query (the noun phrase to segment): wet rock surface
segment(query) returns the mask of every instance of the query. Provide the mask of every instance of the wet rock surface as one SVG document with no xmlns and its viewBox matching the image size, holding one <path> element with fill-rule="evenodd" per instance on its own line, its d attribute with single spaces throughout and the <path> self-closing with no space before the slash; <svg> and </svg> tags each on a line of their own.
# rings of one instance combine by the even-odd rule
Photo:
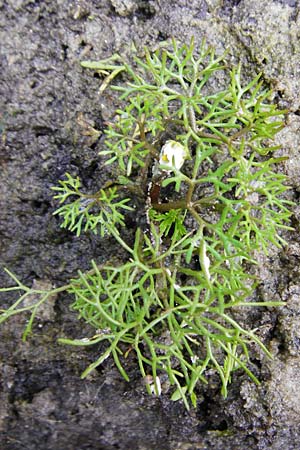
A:
<svg viewBox="0 0 300 450">
<path fill-rule="evenodd" d="M 281 167 L 290 177 L 290 197 L 296 201 L 299 197 L 300 175 L 299 159 L 300 47 L 299 30 L 300 7 L 297 1 L 262 0 L 258 1 L 184 0 L 102 0 L 64 1 L 0 0 L 1 84 L 0 212 L 0 262 L 18 275 L 26 284 L 39 283 L 58 285 L 67 281 L 77 270 L 89 268 L 90 260 L 105 261 L 112 252 L 119 252 L 112 239 L 101 240 L 92 236 L 78 238 L 59 228 L 59 220 L 52 216 L 55 206 L 50 189 L 66 171 L 81 177 L 87 190 L 94 190 L 111 177 L 108 169 L 103 167 L 98 157 L 102 141 L 91 142 L 84 134 L 82 117 L 101 132 L 114 107 L 109 94 L 99 95 L 100 80 L 79 66 L 82 59 L 102 59 L 117 51 L 129 54 L 132 41 L 139 49 L 145 44 L 153 48 L 171 36 L 186 42 L 193 35 L 198 43 L 204 38 L 220 53 L 228 47 L 231 62 L 241 60 L 246 74 L 250 76 L 260 71 L 273 88 L 275 101 L 288 110 L 287 126 L 277 139 L 282 146 L 279 154 L 288 154 L 291 158 Z M 198 409 L 188 413 L 181 404 L 170 402 L 167 395 L 157 399 L 146 395 L 133 360 L 129 356 L 126 366 L 131 378 L 130 384 L 125 382 L 109 360 L 85 380 L 79 378 L 86 366 L 97 357 L 97 349 L 76 349 L 57 345 L 56 338 L 61 336 L 80 337 L 91 331 L 69 311 L 70 298 L 61 295 L 39 315 L 34 338 L 23 344 L 20 339 L 27 317 L 15 317 L 0 327 L 0 446 L 2 450 L 37 449 L 71 450 L 76 449 L 186 450 L 203 449 L 297 449 L 300 444 L 299 422 L 300 408 L 298 384 L 300 380 L 299 329 L 300 306 L 299 277 L 299 207 L 296 206 L 292 221 L 296 232 L 285 232 L 290 246 L 282 251 L 275 251 L 259 265 L 262 282 L 258 295 L 263 298 L 287 301 L 287 307 L 259 312 L 250 319 L 274 354 L 274 361 L 267 361 L 254 347 L 251 368 L 263 382 L 258 388 L 243 373 L 236 373 L 226 400 L 222 399 L 217 382 L 200 388 Z M 3 287 L 10 282 L 1 270 L 0 281 Z M 10 297 L 1 295 L 2 304 L 8 304 Z"/>
</svg>

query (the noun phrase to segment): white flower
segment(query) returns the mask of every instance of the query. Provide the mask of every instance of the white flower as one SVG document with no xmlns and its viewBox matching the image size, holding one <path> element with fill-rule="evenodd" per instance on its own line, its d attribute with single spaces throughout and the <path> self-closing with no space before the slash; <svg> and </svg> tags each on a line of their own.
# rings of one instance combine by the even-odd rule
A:
<svg viewBox="0 0 300 450">
<path fill-rule="evenodd" d="M 209 270 L 210 264 L 210 260 L 206 255 L 206 253 L 203 257 L 203 269 L 208 280 L 210 280 L 210 275 Z"/>
<path fill-rule="evenodd" d="M 160 156 L 159 164 L 165 166 L 169 167 L 169 170 L 166 168 L 162 170 L 169 171 L 176 169 L 178 170 L 181 168 L 188 156 L 188 152 L 186 148 L 180 143 L 173 140 L 168 140 L 161 149 Z"/>
<path fill-rule="evenodd" d="M 206 253 L 206 245 L 204 240 L 203 239 L 200 245 L 200 261 L 202 269 L 204 273 L 206 279 L 209 281 L 211 277 L 210 274 L 209 270 L 210 264 L 210 260 Z"/>
<path fill-rule="evenodd" d="M 144 383 L 147 384 L 150 388 L 152 394 L 155 395 L 160 396 L 162 391 L 160 378 L 157 375 L 155 378 L 155 382 L 154 379 L 151 375 L 147 375 L 144 379 Z"/>
<path fill-rule="evenodd" d="M 195 364 L 199 358 L 197 355 L 194 355 L 190 357 L 192 363 Z"/>
</svg>

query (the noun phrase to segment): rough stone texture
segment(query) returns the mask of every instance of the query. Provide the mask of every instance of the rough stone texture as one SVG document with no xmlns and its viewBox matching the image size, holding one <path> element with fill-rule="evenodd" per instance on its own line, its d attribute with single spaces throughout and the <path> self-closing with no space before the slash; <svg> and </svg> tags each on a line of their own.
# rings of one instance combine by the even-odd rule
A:
<svg viewBox="0 0 300 450">
<path fill-rule="evenodd" d="M 0 2 L 0 33 L 2 70 L 0 128 L 2 132 L 0 155 L 0 235 L 1 265 L 10 268 L 26 283 L 60 284 L 75 274 L 78 268 L 88 269 L 90 259 L 105 260 L 107 255 L 116 251 L 111 240 L 102 241 L 90 236 L 79 239 L 59 228 L 59 220 L 51 215 L 55 207 L 50 189 L 66 171 L 80 175 L 87 189 L 95 189 L 111 176 L 97 157 L 102 142 L 91 143 L 83 133 L 82 116 L 101 132 L 113 106 L 109 93 L 99 97 L 99 80 L 80 67 L 79 60 L 104 58 L 117 51 L 129 54 L 131 41 L 139 48 L 146 44 L 152 48 L 171 36 L 187 41 L 193 35 L 198 43 L 204 38 L 220 53 L 228 46 L 231 62 L 241 60 L 247 76 L 261 71 L 274 90 L 274 97 L 281 107 L 288 108 L 287 126 L 278 137 L 283 149 L 278 154 L 290 154 L 290 160 L 281 166 L 291 179 L 291 198 L 297 201 L 300 183 L 299 157 L 300 53 L 299 25 L 300 11 L 299 2 L 278 0 L 241 1 L 237 0 L 101 0 L 64 1 L 4 0 Z M 253 366 L 262 382 L 260 387 L 253 385 L 243 373 L 235 375 L 227 400 L 222 399 L 217 385 L 204 386 L 197 410 L 187 413 L 182 405 L 169 401 L 166 395 L 159 399 L 147 397 L 133 361 L 129 358 L 126 364 L 132 380 L 130 384 L 124 382 L 109 360 L 85 381 L 80 380 L 80 373 L 97 355 L 97 349 L 85 350 L 56 345 L 56 337 L 84 335 L 85 328 L 68 309 L 70 299 L 64 295 L 55 300 L 54 307 L 43 311 L 38 318 L 35 337 L 26 344 L 19 340 L 27 318 L 17 316 L 0 328 L 0 414 L 1 450 L 38 449 L 72 450 L 77 449 L 185 450 L 204 449 L 295 449 L 299 447 L 299 383 L 300 379 L 299 332 L 299 207 L 295 206 L 293 221 L 296 232 L 287 232 L 285 237 L 292 244 L 281 252 L 275 251 L 262 261 L 259 269 L 263 280 L 260 297 L 281 299 L 287 302 L 287 307 L 256 313 L 257 325 L 260 334 L 272 348 L 275 360 L 268 362 L 253 348 Z M 9 284 L 7 277 L 1 272 L 1 286 Z M 5 295 L 2 301 L 6 304 L 10 299 Z"/>
</svg>

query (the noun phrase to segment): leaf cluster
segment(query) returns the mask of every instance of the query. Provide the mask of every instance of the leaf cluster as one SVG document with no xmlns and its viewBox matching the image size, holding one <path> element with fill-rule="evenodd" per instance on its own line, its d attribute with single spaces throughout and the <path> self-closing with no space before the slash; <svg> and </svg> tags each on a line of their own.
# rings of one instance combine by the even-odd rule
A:
<svg viewBox="0 0 300 450">
<path fill-rule="evenodd" d="M 128 205 L 129 199 L 120 199 L 115 187 L 101 190 L 95 194 L 91 195 L 85 194 L 81 191 L 81 183 L 78 177 L 74 178 L 68 172 L 66 175 L 67 179 L 59 181 L 59 186 L 51 188 L 58 193 L 53 197 L 63 204 L 53 213 L 63 218 L 62 227 L 74 232 L 79 236 L 83 232 L 91 231 L 98 234 L 102 237 L 106 234 L 109 234 L 109 225 L 117 226 L 118 225 L 124 226 L 124 217 L 123 210 L 131 211 L 133 208 Z M 66 203 L 70 198 L 73 200 Z"/>
<path fill-rule="evenodd" d="M 230 69 L 224 56 L 216 57 L 214 51 L 203 43 L 197 50 L 194 43 L 180 46 L 174 40 L 171 47 L 164 47 L 151 54 L 146 48 L 144 59 L 134 57 L 132 64 L 115 55 L 108 59 L 96 62 L 84 62 L 83 66 L 100 72 L 105 78 L 101 87 L 102 93 L 120 72 L 127 76 L 128 82 L 110 86 L 120 94 L 120 106 L 113 121 L 106 130 L 105 147 L 100 153 L 106 164 L 113 164 L 119 176 L 112 187 L 104 187 L 94 194 L 83 194 L 80 180 L 68 174 L 54 189 L 61 206 L 54 212 L 63 219 L 62 226 L 78 234 L 91 231 L 102 236 L 109 234 L 128 252 L 128 261 L 116 266 L 111 260 L 101 267 L 93 261 L 91 271 L 79 275 L 58 291 L 66 290 L 74 296 L 73 310 L 97 331 L 92 336 L 74 340 L 60 339 L 62 343 L 85 346 L 105 342 L 106 347 L 97 360 L 85 370 L 83 377 L 111 355 L 124 378 L 128 379 L 123 360 L 134 350 L 142 378 L 153 380 L 146 385 L 149 392 L 161 394 L 161 380 L 164 373 L 173 387 L 172 400 L 182 399 L 188 409 L 190 401 L 195 407 L 199 380 L 207 384 L 211 370 L 219 376 L 224 397 L 235 370 L 242 369 L 258 384 L 257 378 L 248 367 L 250 343 L 256 343 L 268 357 L 269 351 L 252 330 L 244 327 L 234 318 L 233 310 L 240 307 L 279 306 L 280 302 L 254 302 L 249 300 L 258 282 L 249 272 L 249 266 L 256 264 L 254 250 L 268 253 L 270 245 L 281 246 L 287 244 L 281 235 L 281 229 L 291 229 L 288 225 L 292 203 L 285 198 L 286 177 L 276 171 L 276 165 L 286 159 L 269 156 L 278 148 L 272 144 L 272 139 L 283 126 L 283 114 L 271 101 L 272 93 L 264 87 L 261 75 L 243 84 L 240 65 Z M 138 198 L 144 202 L 148 223 L 146 230 L 136 229 L 132 247 L 123 238 L 119 228 L 125 225 L 125 214 L 133 209 L 130 204 Z M 5 290 L 20 290 L 24 293 L 10 308 L 2 313 L 0 322 L 19 312 L 31 310 L 31 317 L 25 334 L 29 333 L 38 307 L 49 298 L 49 293 L 40 293 L 40 301 L 30 308 L 22 308 L 22 301 L 32 292 L 11 274 L 18 286 Z M 187 150 L 185 163 L 180 169 L 160 164 L 161 148 L 170 137 Z M 216 90 L 217 73 L 222 73 L 228 85 Z M 131 196 L 123 197 L 124 187 Z"/>
</svg>

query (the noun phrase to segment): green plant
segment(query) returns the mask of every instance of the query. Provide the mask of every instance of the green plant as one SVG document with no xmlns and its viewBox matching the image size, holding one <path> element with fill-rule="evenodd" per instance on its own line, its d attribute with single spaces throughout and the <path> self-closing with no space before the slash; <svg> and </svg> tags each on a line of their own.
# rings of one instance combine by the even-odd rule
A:
<svg viewBox="0 0 300 450">
<path fill-rule="evenodd" d="M 275 170 L 276 165 L 285 159 L 270 156 L 275 149 L 270 143 L 277 132 L 282 129 L 284 111 L 279 111 L 271 101 L 272 92 L 264 88 L 260 74 L 244 85 L 241 79 L 241 66 L 229 68 L 224 57 L 218 57 L 204 44 L 196 51 L 193 44 L 179 46 L 173 41 L 171 50 L 167 45 L 152 54 L 146 49 L 144 59 L 134 58 L 132 65 L 115 55 L 107 60 L 81 64 L 105 75 L 102 92 L 121 71 L 129 81 L 110 87 L 120 94 L 120 108 L 106 130 L 105 149 L 100 152 L 107 165 L 113 165 L 116 175 L 115 182 L 92 195 L 82 193 L 79 179 L 70 175 L 55 188 L 55 197 L 62 205 L 54 212 L 63 218 L 62 226 L 78 233 L 92 231 L 102 236 L 111 235 L 128 253 L 128 260 L 117 266 L 111 260 L 100 266 L 92 260 L 92 269 L 87 273 L 81 273 L 66 286 L 47 292 L 28 288 L 9 272 L 17 285 L 1 291 L 24 291 L 19 299 L 1 314 L 0 323 L 16 313 L 31 310 L 31 316 L 24 334 L 24 339 L 31 330 L 37 308 L 53 294 L 66 290 L 75 296 L 72 308 L 97 331 L 91 337 L 73 340 L 59 339 L 63 343 L 84 346 L 106 342 L 105 351 L 83 372 L 83 377 L 111 355 L 121 374 L 128 379 L 122 360 L 134 350 L 141 375 L 145 379 L 148 392 L 160 394 L 162 373 L 166 374 L 173 389 L 172 400 L 182 399 L 187 409 L 190 402 L 196 406 L 196 388 L 198 381 L 207 382 L 206 375 L 211 368 L 219 375 L 224 397 L 234 371 L 241 368 L 258 384 L 257 379 L 248 366 L 248 345 L 254 341 L 268 357 L 269 351 L 252 330 L 239 324 L 232 313 L 240 308 L 279 306 L 280 302 L 250 301 L 258 280 L 248 272 L 255 263 L 255 250 L 267 253 L 271 243 L 279 247 L 286 244 L 280 233 L 280 229 L 288 229 L 291 202 L 284 198 L 286 177 Z M 148 222 L 146 229 L 136 228 L 133 243 L 126 242 L 120 230 L 125 225 L 125 214 L 132 214 L 136 198 L 144 203 Z M 38 294 L 39 302 L 24 307 L 24 299 L 33 293 Z M 215 86 L 221 78 L 227 80 L 228 86 L 222 89 Z"/>
</svg>

